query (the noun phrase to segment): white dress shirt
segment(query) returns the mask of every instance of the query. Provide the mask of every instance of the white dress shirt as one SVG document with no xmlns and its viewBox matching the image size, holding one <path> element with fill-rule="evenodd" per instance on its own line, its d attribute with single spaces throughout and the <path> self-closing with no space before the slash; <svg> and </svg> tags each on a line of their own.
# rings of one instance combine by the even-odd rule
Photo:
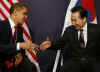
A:
<svg viewBox="0 0 100 72">
<path fill-rule="evenodd" d="M 13 19 L 12 21 L 10 17 L 7 19 L 9 20 L 12 32 L 12 36 L 14 36 L 15 28 L 16 25 L 15 24 L 13 21 Z M 17 50 L 21 49 L 19 47 L 19 43 L 17 43 Z"/>
<path fill-rule="evenodd" d="M 83 28 L 83 32 L 85 45 L 86 48 L 87 40 L 87 22 Z M 80 31 L 78 31 L 78 40 L 80 36 Z"/>
</svg>

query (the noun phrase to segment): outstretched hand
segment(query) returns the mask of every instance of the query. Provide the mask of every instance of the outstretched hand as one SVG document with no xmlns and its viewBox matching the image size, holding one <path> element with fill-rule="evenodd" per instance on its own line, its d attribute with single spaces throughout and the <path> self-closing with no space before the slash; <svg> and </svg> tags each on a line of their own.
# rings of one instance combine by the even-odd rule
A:
<svg viewBox="0 0 100 72">
<path fill-rule="evenodd" d="M 40 50 L 45 50 L 51 46 L 51 42 L 49 36 L 48 38 L 47 36 L 46 41 L 42 42 L 40 45 Z"/>
</svg>

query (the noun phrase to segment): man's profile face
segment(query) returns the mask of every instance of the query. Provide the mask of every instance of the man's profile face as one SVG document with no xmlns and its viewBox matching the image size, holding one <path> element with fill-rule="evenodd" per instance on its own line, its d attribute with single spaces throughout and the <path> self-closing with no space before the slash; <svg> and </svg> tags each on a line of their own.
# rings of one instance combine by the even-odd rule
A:
<svg viewBox="0 0 100 72">
<path fill-rule="evenodd" d="M 26 21 L 27 17 L 27 8 L 23 8 L 23 9 L 18 11 L 17 9 L 16 11 L 16 15 L 15 15 L 17 23 L 20 24 L 24 23 Z"/>
<path fill-rule="evenodd" d="M 82 18 L 80 17 L 80 13 L 78 12 L 74 12 L 73 14 L 72 12 L 71 21 L 73 26 L 75 26 L 75 28 L 79 30 L 80 28 L 81 30 L 82 26 L 83 28 L 86 23 L 86 18 Z"/>
</svg>

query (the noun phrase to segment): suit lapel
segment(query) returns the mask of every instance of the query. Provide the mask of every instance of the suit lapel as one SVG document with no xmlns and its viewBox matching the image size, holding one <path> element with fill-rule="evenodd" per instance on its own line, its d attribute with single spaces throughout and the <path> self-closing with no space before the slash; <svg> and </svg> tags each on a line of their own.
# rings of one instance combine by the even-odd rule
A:
<svg viewBox="0 0 100 72">
<path fill-rule="evenodd" d="M 12 39 L 12 30 L 9 22 L 7 18 L 6 23 L 6 25 L 7 29 L 6 29 L 8 33 L 8 37 L 9 37 L 11 41 Z"/>
<path fill-rule="evenodd" d="M 72 33 L 71 36 L 71 40 L 73 44 L 78 45 L 79 45 L 78 35 L 78 31 L 75 30 L 70 33 Z"/>
</svg>

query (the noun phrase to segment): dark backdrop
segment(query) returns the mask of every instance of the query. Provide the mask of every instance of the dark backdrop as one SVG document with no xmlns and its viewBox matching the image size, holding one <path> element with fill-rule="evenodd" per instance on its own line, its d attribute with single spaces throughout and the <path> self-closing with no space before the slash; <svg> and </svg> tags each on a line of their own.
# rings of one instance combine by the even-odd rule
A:
<svg viewBox="0 0 100 72">
<path fill-rule="evenodd" d="M 21 1 L 28 5 L 29 9 L 29 13 L 28 24 L 31 29 L 33 33 L 33 38 L 32 36 L 33 40 L 37 43 L 41 43 L 40 42 L 46 39 L 44 38 L 47 36 L 49 36 L 52 41 L 53 39 L 54 41 L 55 37 L 59 37 L 59 36 L 61 32 L 64 20 L 65 8 L 65 0 L 23 0 Z"/>
</svg>

